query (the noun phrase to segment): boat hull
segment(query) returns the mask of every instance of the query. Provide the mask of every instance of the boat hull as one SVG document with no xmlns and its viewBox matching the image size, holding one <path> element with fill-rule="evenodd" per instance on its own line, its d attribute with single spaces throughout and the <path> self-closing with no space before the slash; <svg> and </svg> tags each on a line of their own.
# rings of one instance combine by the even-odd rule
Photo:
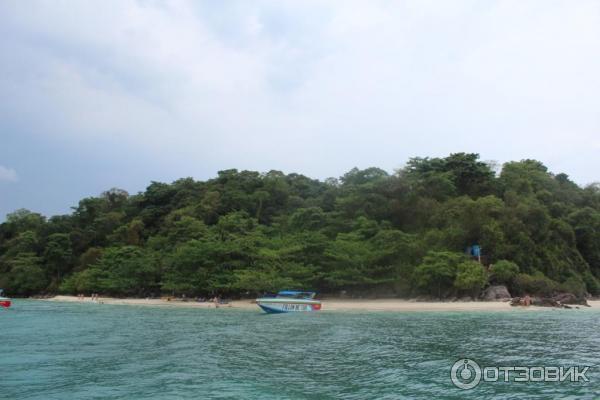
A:
<svg viewBox="0 0 600 400">
<path fill-rule="evenodd" d="M 0 298 L 0 307 L 2 307 L 6 308 L 10 307 L 12 303 L 11 304 L 11 299 L 7 298 Z"/>
<path fill-rule="evenodd" d="M 302 312 L 308 312 L 319 311 L 321 308 L 321 303 L 318 301 L 309 300 L 305 301 L 292 301 L 277 299 L 257 299 L 257 303 L 260 308 L 267 313 L 272 313 L 274 314 L 279 313 Z"/>
</svg>

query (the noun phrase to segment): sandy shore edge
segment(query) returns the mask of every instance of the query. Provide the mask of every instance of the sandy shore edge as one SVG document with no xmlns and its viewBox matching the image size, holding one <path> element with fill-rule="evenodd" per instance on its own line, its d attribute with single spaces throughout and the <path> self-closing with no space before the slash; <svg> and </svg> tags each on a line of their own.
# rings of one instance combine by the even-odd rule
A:
<svg viewBox="0 0 600 400">
<path fill-rule="evenodd" d="M 420 302 L 398 299 L 351 300 L 341 299 L 326 299 L 322 301 L 324 311 L 400 311 L 404 312 L 437 311 L 508 311 L 531 310 L 547 310 L 552 309 L 545 307 L 511 307 L 508 302 L 427 302 Z M 198 302 L 190 301 L 186 302 L 178 300 L 167 301 L 166 299 L 137 299 L 129 298 L 125 299 L 105 297 L 101 297 L 93 303 L 89 296 L 82 300 L 75 296 L 56 296 L 48 299 L 43 299 L 43 301 L 88 303 L 89 304 L 129 305 L 148 306 L 184 307 L 191 308 L 215 308 L 215 304 L 208 302 Z M 235 300 L 226 305 L 222 305 L 218 308 L 253 309 L 259 309 L 251 300 Z M 588 301 L 591 307 L 580 307 L 580 309 L 600 309 L 600 300 Z"/>
</svg>

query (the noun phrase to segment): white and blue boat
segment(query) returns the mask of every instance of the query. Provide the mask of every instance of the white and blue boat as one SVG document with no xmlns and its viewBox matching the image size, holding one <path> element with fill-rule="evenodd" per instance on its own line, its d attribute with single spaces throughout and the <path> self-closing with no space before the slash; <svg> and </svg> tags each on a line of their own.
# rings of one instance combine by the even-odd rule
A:
<svg viewBox="0 0 600 400">
<path fill-rule="evenodd" d="M 256 299 L 256 302 L 261 309 L 268 313 L 308 312 L 315 311 L 319 311 L 321 308 L 321 302 L 314 299 L 316 292 L 309 292 L 286 290 L 285 291 L 281 291 L 274 297 L 265 297 Z"/>
</svg>

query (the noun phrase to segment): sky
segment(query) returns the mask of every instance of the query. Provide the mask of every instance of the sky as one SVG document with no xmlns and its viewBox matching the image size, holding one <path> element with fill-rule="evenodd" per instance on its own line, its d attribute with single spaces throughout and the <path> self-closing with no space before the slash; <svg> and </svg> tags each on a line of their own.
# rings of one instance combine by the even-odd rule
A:
<svg viewBox="0 0 600 400">
<path fill-rule="evenodd" d="M 402 167 L 411 156 L 435 157 L 463 151 L 480 153 L 482 159 L 502 162 L 532 158 L 542 161 L 554 173 L 565 172 L 580 186 L 600 180 L 600 1 L 513 0 L 383 1 L 324 0 L 280 1 L 139 1 L 121 0 L 73 1 L 1 0 L 0 5 L 0 222 L 6 214 L 22 207 L 48 215 L 65 214 L 82 199 L 116 186 L 136 194 L 153 181 L 169 182 L 186 176 L 205 181 L 224 169 L 295 172 L 321 179 L 340 176 L 352 168 L 376 166 L 391 172 Z"/>
</svg>

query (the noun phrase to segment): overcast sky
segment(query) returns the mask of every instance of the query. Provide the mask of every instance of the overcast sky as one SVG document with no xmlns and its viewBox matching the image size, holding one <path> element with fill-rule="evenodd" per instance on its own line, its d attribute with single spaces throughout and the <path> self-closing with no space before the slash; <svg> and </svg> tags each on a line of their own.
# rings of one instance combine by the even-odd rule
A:
<svg viewBox="0 0 600 400">
<path fill-rule="evenodd" d="M 508 161 L 535 157 L 555 172 L 564 172 L 581 185 L 600 180 L 600 1 L 424 1 L 125 1 L 43 1 L 1 0 L 0 5 L 0 222 L 6 213 L 23 207 L 50 215 L 67 212 L 78 200 L 115 186 L 133 193 L 144 189 L 152 180 L 169 182 L 181 177 L 211 178 L 221 169 L 281 170 L 321 178 L 340 175 L 352 168 L 377 166 L 392 172 L 414 156 L 442 156 L 458 151 L 478 152 L 484 160 Z"/>
</svg>

